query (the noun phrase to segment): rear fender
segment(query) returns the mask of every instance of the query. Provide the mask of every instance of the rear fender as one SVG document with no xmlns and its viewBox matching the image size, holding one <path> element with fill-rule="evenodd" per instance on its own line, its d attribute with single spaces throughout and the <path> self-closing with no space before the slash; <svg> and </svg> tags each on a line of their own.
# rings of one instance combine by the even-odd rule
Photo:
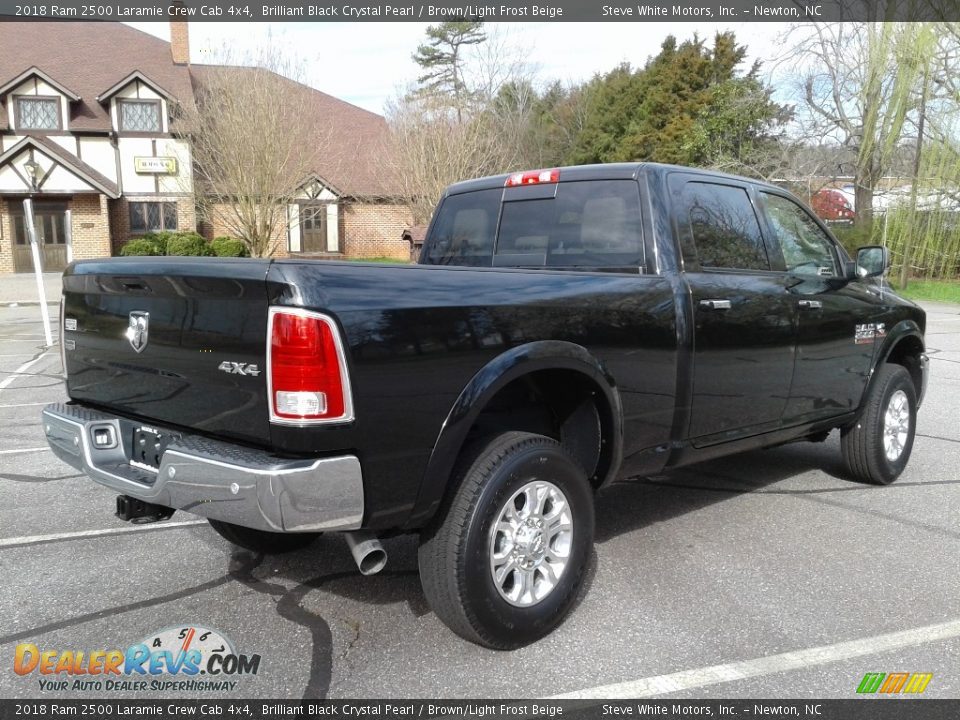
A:
<svg viewBox="0 0 960 720">
<path fill-rule="evenodd" d="M 622 453 L 622 404 L 614 380 L 607 372 L 600 361 L 580 345 L 562 341 L 537 341 L 513 348 L 496 357 L 477 372 L 463 390 L 448 413 L 433 449 L 421 486 L 420 492 L 408 525 L 413 528 L 423 525 L 436 511 L 446 491 L 450 475 L 471 428 L 478 417 L 497 392 L 516 379 L 540 370 L 574 370 L 590 378 L 603 394 L 610 411 L 612 427 L 609 439 L 610 462 L 601 484 L 609 482 L 618 470 Z"/>
</svg>

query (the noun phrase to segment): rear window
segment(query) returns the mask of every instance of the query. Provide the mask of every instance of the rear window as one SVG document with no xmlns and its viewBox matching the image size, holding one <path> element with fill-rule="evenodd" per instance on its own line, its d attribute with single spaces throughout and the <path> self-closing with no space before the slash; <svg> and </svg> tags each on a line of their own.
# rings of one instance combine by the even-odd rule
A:
<svg viewBox="0 0 960 720">
<path fill-rule="evenodd" d="M 637 267 L 643 264 L 638 186 L 629 180 L 560 183 L 555 197 L 511 200 L 499 204 L 502 193 L 500 189 L 475 192 L 449 197 L 441 207 L 424 262 L 430 264 L 531 267 Z M 500 214 L 497 233 L 497 210 Z"/>
</svg>

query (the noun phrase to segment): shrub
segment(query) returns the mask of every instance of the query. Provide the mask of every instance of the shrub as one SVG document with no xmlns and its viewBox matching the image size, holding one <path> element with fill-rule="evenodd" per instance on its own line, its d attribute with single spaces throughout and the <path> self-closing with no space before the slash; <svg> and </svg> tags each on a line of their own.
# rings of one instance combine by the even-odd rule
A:
<svg viewBox="0 0 960 720">
<path fill-rule="evenodd" d="M 120 249 L 120 256 L 158 256 L 164 254 L 158 246 L 152 241 L 145 238 L 140 238 L 129 241 Z"/>
<path fill-rule="evenodd" d="M 196 233 L 190 232 L 176 234 L 167 241 L 166 248 L 166 254 L 170 256 L 210 256 L 214 254 L 208 243 L 202 237 Z"/>
<path fill-rule="evenodd" d="M 246 246 L 242 241 L 231 237 L 218 237 L 211 241 L 210 246 L 216 256 L 221 257 L 248 257 L 248 252 Z"/>
<path fill-rule="evenodd" d="M 149 232 L 142 236 L 142 239 L 148 240 L 154 243 L 158 248 L 161 255 L 166 254 L 166 248 L 170 239 L 178 236 L 178 233 L 171 231 L 160 231 L 156 232 Z"/>
</svg>

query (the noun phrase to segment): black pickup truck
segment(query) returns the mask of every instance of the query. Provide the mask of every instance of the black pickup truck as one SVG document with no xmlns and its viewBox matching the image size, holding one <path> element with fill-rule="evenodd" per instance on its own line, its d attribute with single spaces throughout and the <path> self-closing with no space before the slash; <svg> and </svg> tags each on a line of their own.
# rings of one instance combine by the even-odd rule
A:
<svg viewBox="0 0 960 720">
<path fill-rule="evenodd" d="M 45 434 L 56 455 L 118 493 L 117 515 L 136 522 L 164 519 L 178 509 L 208 517 L 215 530 L 236 544 L 263 552 L 305 547 L 318 532 L 343 531 L 362 573 L 377 572 L 387 560 L 379 537 L 404 532 L 420 533 L 419 567 L 425 595 L 440 618 L 463 637 L 493 648 L 515 648 L 543 636 L 563 621 L 577 594 L 594 535 L 593 493 L 614 480 L 654 473 L 740 451 L 804 439 L 818 441 L 839 428 L 844 462 L 852 479 L 889 484 L 907 465 L 927 376 L 924 311 L 893 293 L 881 278 L 889 262 L 883 247 L 862 248 L 853 261 L 812 212 L 780 188 L 740 178 L 678 167 L 634 163 L 562 168 L 465 181 L 448 188 L 435 214 L 418 264 L 387 266 L 300 260 L 122 259 L 76 262 L 65 271 L 61 323 L 68 402 L 43 409 Z"/>
</svg>

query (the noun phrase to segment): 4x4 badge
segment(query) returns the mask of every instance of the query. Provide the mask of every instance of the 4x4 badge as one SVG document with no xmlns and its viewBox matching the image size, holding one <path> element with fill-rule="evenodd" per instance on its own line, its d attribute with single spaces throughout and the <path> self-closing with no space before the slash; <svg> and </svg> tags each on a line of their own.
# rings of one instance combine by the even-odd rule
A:
<svg viewBox="0 0 960 720">
<path fill-rule="evenodd" d="M 260 372 L 258 365 L 254 364 L 243 363 L 228 361 L 223 361 L 218 367 L 219 370 L 227 373 L 248 376 L 259 376 Z"/>
<path fill-rule="evenodd" d="M 148 343 L 149 323 L 149 313 L 144 311 L 133 311 L 129 313 L 129 324 L 126 334 L 131 346 L 137 353 L 141 353 L 146 347 Z"/>
</svg>

